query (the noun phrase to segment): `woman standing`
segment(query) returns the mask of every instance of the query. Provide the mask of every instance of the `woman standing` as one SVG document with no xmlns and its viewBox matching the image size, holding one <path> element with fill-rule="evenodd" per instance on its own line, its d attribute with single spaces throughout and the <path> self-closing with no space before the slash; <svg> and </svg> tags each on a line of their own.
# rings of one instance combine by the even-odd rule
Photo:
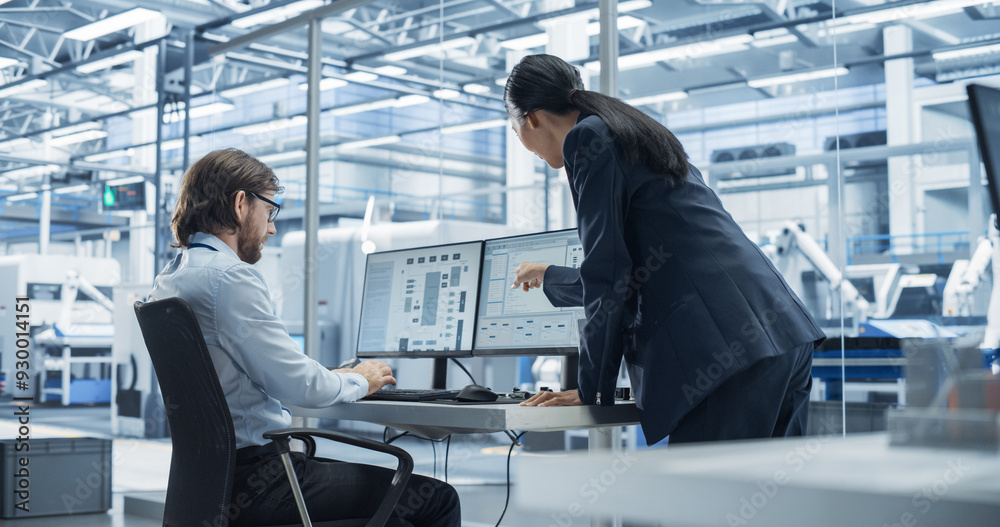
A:
<svg viewBox="0 0 1000 527">
<path fill-rule="evenodd" d="M 811 353 L 826 337 L 768 259 L 742 231 L 688 159 L 677 137 L 655 120 L 615 98 L 585 90 L 577 69 L 551 54 L 524 57 L 507 80 L 504 99 L 514 129 L 523 145 L 555 169 L 565 166 L 576 209 L 584 258 L 579 270 L 521 263 L 514 287 L 541 286 L 554 306 L 584 305 L 587 319 L 581 336 L 578 390 L 539 393 L 523 405 L 611 405 L 621 360 L 626 363 L 648 445 L 670 436 L 671 443 L 800 435 L 805 431 L 811 382 Z"/>
</svg>

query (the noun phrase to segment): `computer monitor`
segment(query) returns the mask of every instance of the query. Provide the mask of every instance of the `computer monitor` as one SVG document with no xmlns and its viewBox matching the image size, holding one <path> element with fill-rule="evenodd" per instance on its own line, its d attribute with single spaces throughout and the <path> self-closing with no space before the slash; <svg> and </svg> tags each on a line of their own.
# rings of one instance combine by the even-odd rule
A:
<svg viewBox="0 0 1000 527">
<path fill-rule="evenodd" d="M 483 241 L 470 242 L 368 254 L 363 289 L 357 356 L 361 358 L 424 357 L 463 357 L 471 355 L 476 312 Z"/>
<path fill-rule="evenodd" d="M 570 355 L 578 352 L 580 331 L 586 317 L 582 307 L 560 308 L 552 306 L 540 288 L 525 291 L 511 288 L 517 266 L 522 262 L 533 262 L 578 268 L 583 260 L 583 250 L 576 228 L 521 236 L 485 240 L 480 292 L 480 300 L 473 355 L 478 356 L 511 355 Z"/>
<path fill-rule="evenodd" d="M 985 166 L 990 197 L 994 212 L 1000 219 L 1000 161 L 1000 90 L 980 85 L 969 84 L 967 88 L 969 97 L 970 113 L 977 136 L 982 159 Z"/>
</svg>

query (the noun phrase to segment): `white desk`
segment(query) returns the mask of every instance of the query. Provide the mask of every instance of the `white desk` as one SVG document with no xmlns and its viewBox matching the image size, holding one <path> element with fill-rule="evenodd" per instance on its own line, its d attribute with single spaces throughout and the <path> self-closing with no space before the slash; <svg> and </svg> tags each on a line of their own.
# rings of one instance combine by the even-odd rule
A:
<svg viewBox="0 0 1000 527">
<path fill-rule="evenodd" d="M 453 433 L 491 433 L 509 430 L 536 431 L 555 431 L 586 428 L 601 428 L 638 424 L 638 411 L 633 402 L 619 402 L 615 406 L 525 407 L 515 404 L 442 404 L 422 402 L 361 401 L 354 403 L 337 405 L 320 409 L 289 407 L 294 416 L 365 421 L 438 439 Z"/>
<path fill-rule="evenodd" d="M 995 526 L 1000 525 L 1000 454 L 944 449 L 889 447 L 886 433 L 860 435 L 691 445 L 628 453 L 554 456 L 519 462 L 514 495 L 520 507 L 548 512 L 556 519 L 569 520 L 582 514 L 617 515 L 630 519 L 689 527 L 742 525 L 775 527 L 808 525 L 816 527 Z"/>
<path fill-rule="evenodd" d="M 589 450 L 597 451 L 610 449 L 617 434 L 612 433 L 613 427 L 638 424 L 639 414 L 634 402 L 619 402 L 612 406 L 528 407 L 517 404 L 445 404 L 422 402 L 361 401 L 320 409 L 309 409 L 293 406 L 289 408 L 294 416 L 354 420 L 364 421 L 414 433 L 433 439 L 439 439 L 453 433 L 492 433 L 510 430 L 533 431 L 556 431 L 589 428 Z M 600 527 L 612 525 L 611 521 L 594 517 L 591 526 Z"/>
</svg>

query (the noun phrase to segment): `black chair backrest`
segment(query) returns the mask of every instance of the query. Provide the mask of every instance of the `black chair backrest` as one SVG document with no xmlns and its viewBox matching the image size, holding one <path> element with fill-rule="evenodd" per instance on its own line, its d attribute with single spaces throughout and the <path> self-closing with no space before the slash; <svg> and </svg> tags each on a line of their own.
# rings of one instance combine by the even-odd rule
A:
<svg viewBox="0 0 1000 527">
<path fill-rule="evenodd" d="M 170 427 L 173 447 L 163 523 L 164 527 L 224 526 L 229 524 L 226 514 L 231 497 L 235 465 L 235 437 L 230 413 L 200 327 L 190 306 L 180 298 L 169 298 L 146 303 L 136 302 L 134 306 L 139 325 L 157 376 Z"/>
</svg>

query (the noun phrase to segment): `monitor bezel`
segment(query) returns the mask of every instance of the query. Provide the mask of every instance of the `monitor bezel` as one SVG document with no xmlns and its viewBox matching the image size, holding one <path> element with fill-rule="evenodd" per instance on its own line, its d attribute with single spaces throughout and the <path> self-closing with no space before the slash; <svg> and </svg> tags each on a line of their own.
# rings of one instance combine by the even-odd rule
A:
<svg viewBox="0 0 1000 527">
<path fill-rule="evenodd" d="M 477 323 L 473 337 L 472 353 L 474 357 L 521 356 L 572 356 L 579 354 L 579 346 L 542 347 L 520 348 L 494 348 L 478 349 L 478 325 L 480 313 L 477 304 L 476 319 Z M 485 263 L 485 248 L 488 243 L 496 241 L 504 241 L 536 236 L 574 232 L 579 236 L 578 228 L 563 229 L 493 238 L 483 240 L 480 275 L 479 279 L 480 285 L 480 290 L 477 296 L 477 303 L 482 294 L 481 286 L 483 277 L 482 269 Z"/>
<path fill-rule="evenodd" d="M 994 91 L 1000 98 L 1000 89 L 976 84 L 967 84 L 966 89 L 968 94 L 970 114 L 976 136 L 981 158 L 985 168 L 988 190 L 993 208 L 993 212 L 997 215 L 997 221 L 1000 223 L 1000 181 L 994 180 L 994 175 L 1000 177 L 1000 159 L 993 159 L 989 148 L 987 139 L 981 131 L 985 131 L 986 125 L 983 119 L 982 93 L 986 91 Z"/>
<path fill-rule="evenodd" d="M 365 291 L 367 284 L 368 265 L 372 255 L 381 255 L 418 250 L 431 250 L 453 246 L 479 244 L 479 267 L 476 288 L 476 299 L 473 314 L 473 322 L 472 329 L 475 330 L 479 306 L 479 293 L 481 285 L 483 250 L 485 245 L 484 240 L 470 240 L 468 241 L 426 246 L 421 246 L 375 252 L 366 255 L 365 264 L 365 274 L 362 283 L 361 310 L 359 314 L 357 339 L 355 347 L 355 357 L 365 359 L 402 358 L 467 358 L 472 356 L 472 349 L 467 350 L 429 351 L 425 350 L 409 352 L 393 351 L 360 351 L 361 327 L 364 313 L 365 299 Z M 476 334 L 473 334 L 473 348 Z"/>
</svg>

